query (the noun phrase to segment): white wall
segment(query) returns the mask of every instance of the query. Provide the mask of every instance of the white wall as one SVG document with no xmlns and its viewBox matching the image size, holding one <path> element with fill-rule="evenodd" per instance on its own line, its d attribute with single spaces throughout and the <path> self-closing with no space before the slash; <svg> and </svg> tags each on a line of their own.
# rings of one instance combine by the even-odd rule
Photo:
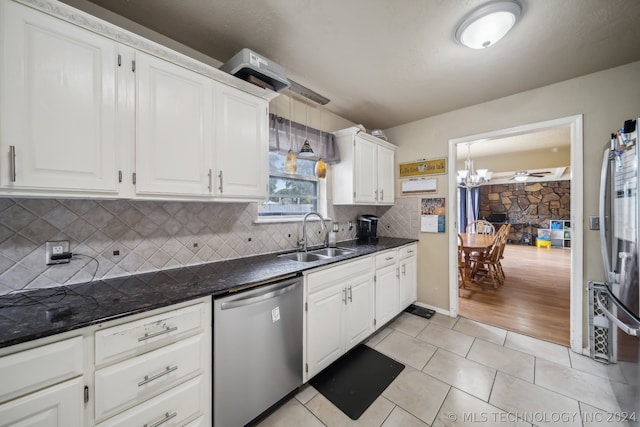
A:
<svg viewBox="0 0 640 427">
<path fill-rule="evenodd" d="M 463 137 L 557 118 L 583 114 L 584 152 L 584 219 L 597 214 L 597 193 L 602 150 L 612 131 L 621 128 L 624 120 L 640 116 L 640 61 L 627 65 L 580 77 L 563 82 L 406 124 L 386 130 L 389 140 L 400 147 L 396 152 L 396 162 L 401 163 L 423 158 L 448 157 L 448 139 Z M 420 259 L 418 273 L 418 301 L 445 310 L 449 310 L 448 234 L 429 234 L 421 233 L 419 239 Z M 588 231 L 588 224 L 584 224 L 584 279 L 603 279 L 598 231 Z M 438 181 L 438 191 L 435 196 L 448 197 L 448 176 L 439 176 Z M 455 173 L 455 158 L 448 161 L 449 173 Z"/>
</svg>

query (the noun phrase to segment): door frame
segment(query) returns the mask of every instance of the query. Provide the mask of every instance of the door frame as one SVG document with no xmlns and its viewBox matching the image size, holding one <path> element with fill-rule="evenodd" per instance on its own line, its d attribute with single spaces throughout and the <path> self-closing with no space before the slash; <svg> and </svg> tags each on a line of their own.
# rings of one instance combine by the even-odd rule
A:
<svg viewBox="0 0 640 427">
<path fill-rule="evenodd" d="M 449 199 L 448 208 L 449 222 L 449 315 L 456 317 L 459 312 L 457 268 L 457 185 L 455 169 L 457 154 L 457 145 L 481 140 L 485 141 L 555 128 L 569 126 L 571 131 L 571 210 L 572 232 L 571 255 L 570 294 L 570 347 L 573 352 L 583 353 L 583 304 L 584 298 L 583 273 L 583 223 L 584 219 L 583 206 L 583 115 L 575 115 L 566 117 L 487 132 L 449 140 L 448 155 L 451 170 L 448 175 Z"/>
</svg>

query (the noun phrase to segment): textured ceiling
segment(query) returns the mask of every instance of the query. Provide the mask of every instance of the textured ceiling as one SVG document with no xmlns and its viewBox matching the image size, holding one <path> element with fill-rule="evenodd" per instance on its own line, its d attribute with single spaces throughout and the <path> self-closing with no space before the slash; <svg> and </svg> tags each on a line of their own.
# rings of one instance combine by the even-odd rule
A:
<svg viewBox="0 0 640 427">
<path fill-rule="evenodd" d="M 368 128 L 383 129 L 605 69 L 640 60 L 640 0 L 521 0 L 523 11 L 521 21 L 501 42 L 486 50 L 471 50 L 456 43 L 453 36 L 456 26 L 465 15 L 487 1 L 481 0 L 272 0 L 248 1 L 208 0 L 91 0 L 99 5 L 223 62 L 242 48 L 247 47 L 284 66 L 290 78 L 331 99 L 326 109 Z"/>
</svg>

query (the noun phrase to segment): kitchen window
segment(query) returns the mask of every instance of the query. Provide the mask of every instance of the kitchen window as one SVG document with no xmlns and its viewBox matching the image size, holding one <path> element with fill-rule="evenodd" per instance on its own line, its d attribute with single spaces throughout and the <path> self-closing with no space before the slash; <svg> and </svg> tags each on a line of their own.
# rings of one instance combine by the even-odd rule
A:
<svg viewBox="0 0 640 427">
<path fill-rule="evenodd" d="M 297 174 L 288 174 L 284 170 L 285 155 L 275 152 L 269 152 L 269 196 L 267 201 L 258 205 L 258 219 L 278 218 L 283 219 L 294 219 L 303 217 L 307 213 L 313 211 L 326 211 L 326 202 L 322 196 L 321 184 L 314 174 L 315 160 L 297 158 Z"/>
</svg>

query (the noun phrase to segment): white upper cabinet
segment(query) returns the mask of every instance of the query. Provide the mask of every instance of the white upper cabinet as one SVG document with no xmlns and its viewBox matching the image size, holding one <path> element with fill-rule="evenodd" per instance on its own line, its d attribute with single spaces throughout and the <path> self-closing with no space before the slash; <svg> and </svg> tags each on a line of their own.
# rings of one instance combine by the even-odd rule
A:
<svg viewBox="0 0 640 427">
<path fill-rule="evenodd" d="M 268 100 L 277 94 L 257 87 L 86 14 L 58 1 L 41 0 L 27 6 L 8 0 L 0 2 L 0 159 L 0 193 L 5 195 L 204 200 L 263 200 L 267 197 L 268 163 Z"/>
<path fill-rule="evenodd" d="M 168 62 L 137 51 L 135 60 L 136 92 L 136 193 L 200 196 L 209 196 L 210 190 L 209 177 L 211 173 L 210 160 L 211 155 L 213 120 L 213 81 L 207 77 Z"/>
<path fill-rule="evenodd" d="M 2 27 L 1 66 L 0 75 L 2 90 L 0 116 L 0 186 L 12 194 L 38 194 L 41 190 L 70 193 L 116 194 L 118 190 L 115 139 L 117 43 L 11 1 L 3 1 L 0 8 Z"/>
<path fill-rule="evenodd" d="M 214 162 L 214 193 L 217 198 L 233 198 L 263 200 L 267 198 L 268 164 L 268 105 L 267 101 L 219 83 L 216 87 L 215 105 L 216 131 Z"/>
<path fill-rule="evenodd" d="M 340 205 L 394 205 L 394 184 L 395 152 L 396 146 L 368 134 L 360 132 L 358 128 L 354 127 L 335 132 L 337 142 L 340 150 L 341 162 L 332 166 L 333 190 L 333 203 Z"/>
</svg>

